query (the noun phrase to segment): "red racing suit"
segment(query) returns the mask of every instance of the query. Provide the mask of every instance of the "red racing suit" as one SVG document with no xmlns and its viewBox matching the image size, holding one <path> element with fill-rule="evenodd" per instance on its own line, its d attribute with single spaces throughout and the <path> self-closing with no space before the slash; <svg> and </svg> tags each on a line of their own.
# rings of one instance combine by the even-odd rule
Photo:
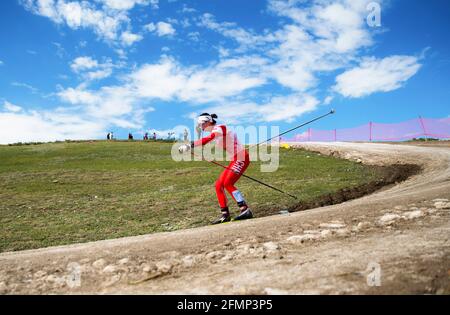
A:
<svg viewBox="0 0 450 315">
<path fill-rule="evenodd" d="M 193 147 L 203 146 L 214 140 L 219 147 L 228 152 L 229 156 L 232 156 L 232 160 L 226 169 L 221 174 L 215 185 L 217 197 L 219 204 L 222 209 L 227 208 L 227 198 L 225 192 L 226 189 L 229 193 L 238 204 L 245 202 L 239 190 L 235 187 L 235 183 L 239 180 L 249 166 L 250 162 L 249 154 L 245 147 L 240 144 L 235 133 L 230 130 L 229 131 L 225 125 L 219 125 L 214 127 L 210 135 L 194 142 Z"/>
</svg>

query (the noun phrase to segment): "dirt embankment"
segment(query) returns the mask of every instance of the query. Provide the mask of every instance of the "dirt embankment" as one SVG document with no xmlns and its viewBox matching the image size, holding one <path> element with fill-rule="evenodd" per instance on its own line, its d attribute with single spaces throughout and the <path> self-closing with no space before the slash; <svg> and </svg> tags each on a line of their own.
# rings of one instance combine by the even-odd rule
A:
<svg viewBox="0 0 450 315">
<path fill-rule="evenodd" d="M 411 176 L 418 174 L 421 170 L 421 166 L 411 164 L 382 166 L 371 166 L 377 169 L 383 176 L 378 180 L 354 187 L 341 189 L 337 192 L 324 195 L 314 200 L 301 202 L 295 205 L 289 209 L 289 212 L 294 212 L 317 208 L 332 205 L 338 204 L 367 195 L 394 184 L 397 184 L 405 180 Z"/>
<path fill-rule="evenodd" d="M 9 294 L 22 293 L 183 293 L 241 294 L 316 293 L 324 294 L 375 293 L 417 293 L 450 294 L 450 149 L 384 144 L 340 143 L 327 144 L 307 143 L 303 148 L 379 166 L 408 165 L 419 165 L 422 171 L 401 182 L 366 196 L 339 204 L 283 215 L 260 218 L 248 221 L 181 231 L 21 252 L 0 254 L 0 292 Z M 402 178 L 400 174 L 392 178 L 395 183 Z"/>
</svg>

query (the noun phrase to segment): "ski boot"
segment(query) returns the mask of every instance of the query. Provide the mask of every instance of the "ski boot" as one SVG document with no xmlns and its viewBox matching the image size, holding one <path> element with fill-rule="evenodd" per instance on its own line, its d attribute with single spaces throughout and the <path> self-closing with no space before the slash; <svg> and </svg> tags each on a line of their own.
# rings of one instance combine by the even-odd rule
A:
<svg viewBox="0 0 450 315">
<path fill-rule="evenodd" d="M 214 225 L 230 222 L 231 221 L 231 217 L 229 211 L 222 211 L 222 215 L 217 219 L 212 222 L 211 224 Z"/>
</svg>

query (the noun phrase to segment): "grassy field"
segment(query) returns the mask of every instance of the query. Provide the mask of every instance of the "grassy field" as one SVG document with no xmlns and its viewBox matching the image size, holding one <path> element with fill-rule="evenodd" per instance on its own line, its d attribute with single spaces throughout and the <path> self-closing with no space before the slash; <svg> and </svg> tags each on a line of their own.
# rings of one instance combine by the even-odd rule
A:
<svg viewBox="0 0 450 315">
<path fill-rule="evenodd" d="M 206 225 L 219 214 L 214 188 L 214 182 L 222 170 L 206 162 L 173 162 L 170 153 L 172 143 L 118 142 L 99 142 L 41 144 L 26 146 L 0 146 L 0 251 L 11 251 L 82 242 L 182 229 Z M 380 175 L 376 170 L 354 163 L 300 150 L 282 150 L 280 152 L 280 169 L 274 173 L 261 173 L 258 163 L 254 162 L 247 171 L 248 175 L 253 176 L 294 194 L 303 200 L 307 200 L 348 187 L 356 186 L 377 179 Z M 242 178 L 238 186 L 258 216 L 258 210 L 273 209 L 273 214 L 286 207 L 292 206 L 296 201 Z M 232 211 L 238 210 L 233 202 Z"/>
</svg>

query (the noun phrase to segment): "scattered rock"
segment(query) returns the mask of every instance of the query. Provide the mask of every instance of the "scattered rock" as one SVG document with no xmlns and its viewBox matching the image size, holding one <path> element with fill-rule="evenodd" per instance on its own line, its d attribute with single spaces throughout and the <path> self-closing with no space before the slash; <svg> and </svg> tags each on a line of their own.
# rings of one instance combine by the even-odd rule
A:
<svg viewBox="0 0 450 315">
<path fill-rule="evenodd" d="M 165 274 L 169 273 L 172 269 L 173 267 L 173 265 L 167 262 L 160 262 L 156 264 L 156 265 L 158 272 Z"/>
<path fill-rule="evenodd" d="M 319 230 L 308 230 L 304 231 L 304 234 L 319 234 L 322 232 Z"/>
<path fill-rule="evenodd" d="M 213 251 L 215 252 L 211 252 L 207 254 L 206 254 L 205 258 L 209 260 L 216 259 L 217 259 L 223 256 L 223 253 L 219 251 Z"/>
<path fill-rule="evenodd" d="M 280 247 L 277 243 L 271 242 L 266 242 L 268 243 L 264 243 L 263 246 L 266 250 L 270 252 L 271 251 L 276 251 L 280 249 Z"/>
<path fill-rule="evenodd" d="M 434 207 L 437 209 L 442 209 L 440 210 L 446 209 L 450 209 L 450 202 L 439 201 L 434 203 Z"/>
<path fill-rule="evenodd" d="M 95 268 L 99 269 L 104 268 L 105 264 L 106 266 L 106 261 L 104 259 L 101 259 L 97 260 L 91 265 Z"/>
<path fill-rule="evenodd" d="M 183 257 L 182 260 L 182 264 L 186 267 L 192 267 L 194 265 L 195 261 L 194 257 L 190 255 Z"/>
<path fill-rule="evenodd" d="M 312 240 L 316 240 L 320 238 L 320 234 L 305 234 L 303 235 L 297 235 L 289 237 L 287 240 L 288 241 L 295 244 L 296 243 L 304 243 L 304 242 Z"/>
<path fill-rule="evenodd" d="M 372 224 L 369 222 L 360 222 L 359 224 L 358 222 L 357 229 L 359 230 L 363 230 L 368 228 L 371 227 Z"/>
<path fill-rule="evenodd" d="M 249 244 L 242 244 L 237 247 L 237 251 L 241 254 L 248 254 L 251 250 L 251 245 Z"/>
<path fill-rule="evenodd" d="M 406 212 L 403 214 L 406 219 L 411 220 L 419 218 L 424 216 L 424 213 L 420 210 L 416 210 L 414 211 Z"/>
<path fill-rule="evenodd" d="M 288 293 L 288 292 L 283 290 L 271 288 L 265 288 L 264 291 L 265 294 L 270 295 L 287 295 Z"/>
<path fill-rule="evenodd" d="M 322 232 L 321 230 L 320 237 L 322 238 L 326 238 L 331 236 L 332 234 L 331 230 L 323 230 Z"/>
<path fill-rule="evenodd" d="M 386 214 L 379 219 L 379 223 L 382 225 L 390 225 L 394 223 L 401 218 L 399 215 L 395 214 L 387 213 L 389 214 Z"/>
<path fill-rule="evenodd" d="M 58 282 L 59 279 L 60 278 L 54 275 L 50 275 L 46 277 L 45 281 L 50 283 L 54 283 Z"/>
<path fill-rule="evenodd" d="M 448 201 L 450 200 L 446 199 L 440 198 L 442 199 L 437 199 L 431 200 L 434 202 L 450 202 Z"/>
<path fill-rule="evenodd" d="M 0 282 L 0 294 L 4 294 L 7 293 L 7 286 L 5 282 Z"/>
<path fill-rule="evenodd" d="M 226 254 L 224 257 L 223 256 L 220 260 L 224 262 L 226 262 L 232 260 L 234 257 L 235 256 L 231 253 Z"/>
<path fill-rule="evenodd" d="M 346 225 L 342 223 L 324 223 L 319 225 L 320 228 L 329 229 L 340 229 L 346 227 Z"/>
<path fill-rule="evenodd" d="M 119 274 L 117 274 L 113 276 L 106 281 L 101 284 L 105 287 L 108 287 L 113 285 L 120 281 L 121 279 L 121 275 Z"/>
<path fill-rule="evenodd" d="M 344 229 L 340 229 L 336 230 L 336 234 L 339 236 L 347 236 L 351 234 L 351 231 L 347 228 L 342 228 Z"/>
<path fill-rule="evenodd" d="M 124 258 L 118 261 L 119 266 L 120 265 L 125 265 L 129 263 L 129 258 Z"/>
<path fill-rule="evenodd" d="M 118 271 L 117 267 L 113 265 L 109 265 L 107 266 L 103 269 L 103 273 L 114 273 Z"/>
<path fill-rule="evenodd" d="M 141 264 L 141 267 L 143 271 L 143 272 L 148 273 L 152 273 L 150 272 L 156 271 L 157 268 L 156 265 L 152 264 L 145 263 Z"/>
<path fill-rule="evenodd" d="M 46 272 L 41 270 L 41 271 L 36 272 L 34 275 L 35 278 L 42 278 L 46 276 L 47 274 Z"/>
</svg>

